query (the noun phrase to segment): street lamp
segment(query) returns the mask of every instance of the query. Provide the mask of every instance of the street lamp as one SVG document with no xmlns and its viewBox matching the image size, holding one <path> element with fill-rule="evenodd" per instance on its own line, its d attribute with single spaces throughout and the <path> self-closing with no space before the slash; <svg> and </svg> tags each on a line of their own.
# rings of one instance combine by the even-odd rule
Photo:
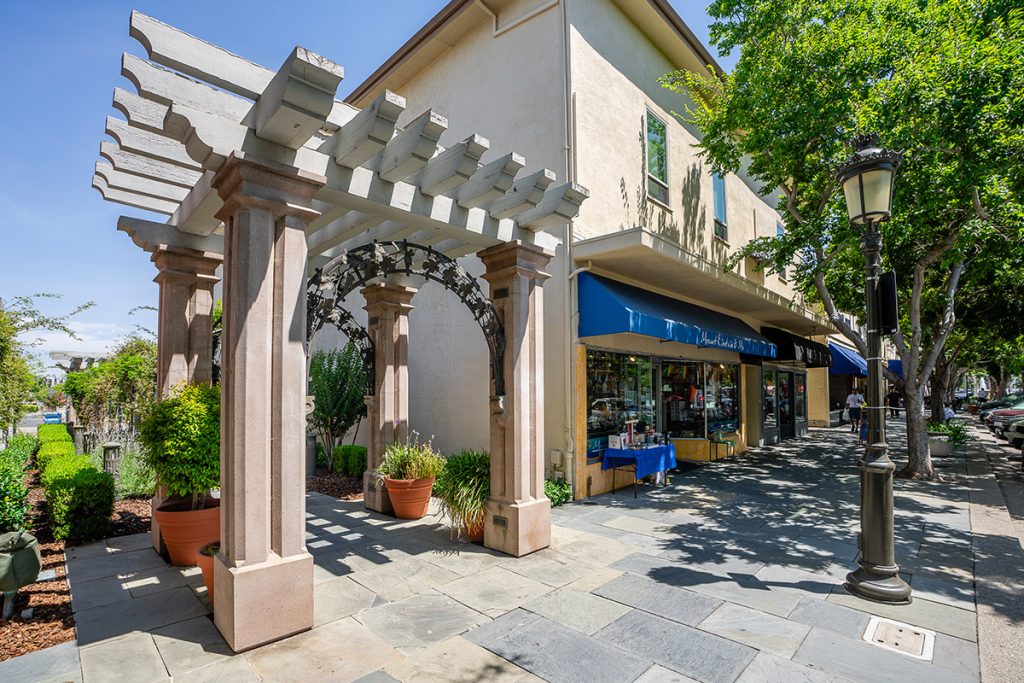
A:
<svg viewBox="0 0 1024 683">
<path fill-rule="evenodd" d="M 854 154 L 838 169 L 838 177 L 843 186 L 850 220 L 853 224 L 865 226 L 860 247 L 865 259 L 865 282 L 867 315 L 868 387 L 867 393 L 868 441 L 861 462 L 861 523 L 859 568 L 847 575 L 846 586 L 852 593 L 871 600 L 889 603 L 908 603 L 911 599 L 911 587 L 900 578 L 894 555 L 893 479 L 895 466 L 889 457 L 885 431 L 885 416 L 883 396 L 880 319 L 876 289 L 881 273 L 881 238 L 879 224 L 890 219 L 894 175 L 900 161 L 899 154 L 879 147 L 876 135 L 854 138 Z"/>
</svg>

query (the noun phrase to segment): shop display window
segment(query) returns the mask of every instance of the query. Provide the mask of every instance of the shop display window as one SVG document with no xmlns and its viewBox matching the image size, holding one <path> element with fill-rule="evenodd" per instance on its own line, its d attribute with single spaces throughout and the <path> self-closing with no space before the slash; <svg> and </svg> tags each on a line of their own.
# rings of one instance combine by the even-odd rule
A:
<svg viewBox="0 0 1024 683">
<path fill-rule="evenodd" d="M 790 425 L 793 417 L 792 390 L 792 381 L 793 375 L 789 372 L 779 372 L 777 376 L 778 380 L 777 385 L 777 392 L 778 416 L 779 420 L 782 425 Z"/>
<path fill-rule="evenodd" d="M 796 420 L 806 420 L 806 375 L 798 373 L 795 377 L 795 399 L 794 397 Z"/>
<path fill-rule="evenodd" d="M 728 364 L 716 364 L 712 363 L 707 365 L 705 407 L 708 433 L 719 432 L 733 433 L 739 431 L 740 422 L 739 375 L 740 365 Z"/>
<path fill-rule="evenodd" d="M 652 363 L 649 357 L 594 350 L 587 350 L 587 447 L 588 457 L 599 457 L 608 444 L 608 435 L 625 433 L 627 421 L 637 421 L 637 429 L 642 429 L 654 425 L 655 415 L 653 388 Z"/>
<path fill-rule="evenodd" d="M 762 414 L 763 424 L 765 428 L 772 429 L 776 428 L 778 423 L 777 418 L 776 404 L 777 398 L 777 372 L 773 369 L 763 368 L 762 395 Z"/>
<path fill-rule="evenodd" d="M 702 362 L 688 362 L 662 361 L 661 366 L 661 379 L 662 407 L 664 419 L 663 428 L 666 435 L 671 438 L 702 438 L 706 437 L 704 366 Z"/>
</svg>

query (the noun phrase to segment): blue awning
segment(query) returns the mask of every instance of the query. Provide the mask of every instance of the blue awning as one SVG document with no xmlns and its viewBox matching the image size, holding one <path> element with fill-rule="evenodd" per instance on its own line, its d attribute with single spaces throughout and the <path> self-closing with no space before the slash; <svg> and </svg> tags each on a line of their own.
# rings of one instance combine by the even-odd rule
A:
<svg viewBox="0 0 1024 683">
<path fill-rule="evenodd" d="M 829 343 L 829 348 L 832 355 L 832 366 L 829 371 L 829 375 L 854 375 L 858 377 L 867 377 L 867 365 L 866 361 L 860 354 L 853 350 L 843 346 L 833 343 Z"/>
<path fill-rule="evenodd" d="M 717 348 L 761 357 L 776 358 L 776 346 L 765 337 L 740 320 L 699 306 L 667 297 L 583 271 L 578 277 L 578 292 L 580 316 L 578 333 L 582 337 L 622 333 L 633 333 L 702 347 Z"/>
<path fill-rule="evenodd" d="M 889 359 L 887 362 L 889 370 L 895 373 L 898 377 L 903 378 L 902 361 L 899 359 Z"/>
</svg>

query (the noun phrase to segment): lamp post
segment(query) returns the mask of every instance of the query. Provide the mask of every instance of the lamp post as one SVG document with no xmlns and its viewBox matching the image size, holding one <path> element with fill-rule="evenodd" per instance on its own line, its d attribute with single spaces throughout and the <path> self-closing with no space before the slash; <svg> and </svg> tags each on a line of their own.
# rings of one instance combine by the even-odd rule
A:
<svg viewBox="0 0 1024 683">
<path fill-rule="evenodd" d="M 847 575 L 846 586 L 852 593 L 871 600 L 889 603 L 909 603 L 912 589 L 900 577 L 894 554 L 893 478 L 895 466 L 888 455 L 883 395 L 880 318 L 876 288 L 881 272 L 881 244 L 880 223 L 889 220 L 891 213 L 893 178 L 900 161 L 898 153 L 879 148 L 877 136 L 862 136 L 853 141 L 854 153 L 837 171 L 843 187 L 850 219 L 853 224 L 863 226 L 861 250 L 865 258 L 865 282 L 867 315 L 868 387 L 867 394 L 868 438 L 864 456 L 861 461 L 861 523 L 859 568 Z"/>
</svg>

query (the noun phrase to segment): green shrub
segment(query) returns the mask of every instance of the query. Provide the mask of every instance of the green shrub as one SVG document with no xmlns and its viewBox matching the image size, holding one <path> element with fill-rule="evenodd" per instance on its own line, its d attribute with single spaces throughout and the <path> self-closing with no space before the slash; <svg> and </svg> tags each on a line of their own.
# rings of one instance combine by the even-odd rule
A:
<svg viewBox="0 0 1024 683">
<path fill-rule="evenodd" d="M 56 458 L 75 455 L 75 448 L 73 443 L 61 441 L 42 442 L 36 454 L 36 463 L 40 471 L 45 471 L 48 466 L 49 462 Z"/>
<path fill-rule="evenodd" d="M 450 519 L 457 535 L 461 535 L 462 529 L 472 527 L 483 521 L 490 490 L 490 455 L 485 451 L 465 450 L 444 458 L 444 466 L 434 485 L 434 494 L 440 499 L 442 510 Z"/>
<path fill-rule="evenodd" d="M 929 433 L 944 434 L 949 435 L 949 439 L 952 444 L 957 445 L 965 444 L 970 439 L 970 433 L 968 427 L 961 422 L 955 421 L 947 422 L 928 422 L 927 429 Z"/>
<path fill-rule="evenodd" d="M 413 480 L 437 476 L 442 471 L 444 464 L 444 459 L 432 450 L 430 443 L 422 444 L 417 440 L 404 443 L 397 443 L 387 446 L 384 452 L 382 461 L 376 472 L 378 479 L 389 478 L 394 479 Z"/>
<path fill-rule="evenodd" d="M 316 447 L 316 467 L 321 469 L 325 468 L 329 468 L 331 464 L 329 460 L 325 449 L 322 443 L 317 442 Z"/>
<path fill-rule="evenodd" d="M 67 429 L 66 425 L 62 424 L 40 424 L 37 429 L 38 440 L 40 444 L 53 441 L 64 441 L 71 442 L 72 438 Z"/>
<path fill-rule="evenodd" d="M 56 539 L 76 542 L 92 540 L 105 536 L 109 527 L 114 504 L 114 483 L 112 475 L 96 471 L 87 455 L 58 458 L 52 460 L 43 475 L 43 483 L 47 500 L 52 533 Z"/>
<path fill-rule="evenodd" d="M 337 472 L 341 472 L 353 477 L 361 477 L 367 468 L 367 448 L 356 445 L 342 445 L 334 448 L 333 455 L 332 469 Z"/>
<path fill-rule="evenodd" d="M 155 472 L 149 464 L 139 442 L 129 437 L 122 445 L 119 475 L 115 479 L 115 487 L 118 498 L 151 498 L 155 492 L 156 484 Z M 98 446 L 89 455 L 92 463 L 98 471 L 104 471 L 103 448 Z"/>
<path fill-rule="evenodd" d="M 220 485 L 220 389 L 216 386 L 191 384 L 183 386 L 178 393 L 154 405 L 150 413 L 140 426 L 139 435 L 145 449 L 147 461 L 171 495 L 192 497 L 192 509 L 202 509 L 205 505 L 208 491 Z"/>
<path fill-rule="evenodd" d="M 38 439 L 28 434 L 17 434 L 10 439 L 6 451 L 8 451 L 10 456 L 15 456 L 20 457 L 23 463 L 27 461 L 29 457 L 35 454 L 38 447 Z"/>
<path fill-rule="evenodd" d="M 570 484 L 564 480 L 559 481 L 545 480 L 544 488 L 546 497 L 550 500 L 552 507 L 560 506 L 573 499 L 572 489 Z"/>
<path fill-rule="evenodd" d="M 10 453 L 8 449 L 0 453 L 0 534 L 12 531 L 26 530 L 28 503 L 27 499 L 28 489 L 24 483 L 25 475 L 23 461 L 20 455 Z"/>
</svg>

